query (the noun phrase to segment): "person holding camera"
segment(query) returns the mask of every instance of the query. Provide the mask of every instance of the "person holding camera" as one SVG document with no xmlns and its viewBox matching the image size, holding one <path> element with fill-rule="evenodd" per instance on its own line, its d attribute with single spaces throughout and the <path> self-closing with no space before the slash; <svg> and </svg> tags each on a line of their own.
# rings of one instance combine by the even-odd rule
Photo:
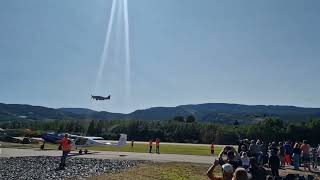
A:
<svg viewBox="0 0 320 180">
<path fill-rule="evenodd" d="M 234 169 L 236 169 L 241 166 L 242 166 L 241 158 L 240 156 L 234 147 L 230 146 L 226 146 L 221 152 L 218 157 L 219 163 L 222 167 L 222 165 L 228 163 L 232 165 Z M 225 154 L 227 158 L 225 161 L 223 158 L 223 157 Z"/>
</svg>

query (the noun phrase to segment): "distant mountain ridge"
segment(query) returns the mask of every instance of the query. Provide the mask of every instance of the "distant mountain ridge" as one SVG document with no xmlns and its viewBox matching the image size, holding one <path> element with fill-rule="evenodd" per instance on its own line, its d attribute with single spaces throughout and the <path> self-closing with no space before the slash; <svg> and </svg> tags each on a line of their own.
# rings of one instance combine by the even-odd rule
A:
<svg viewBox="0 0 320 180">
<path fill-rule="evenodd" d="M 96 111 L 84 108 L 58 108 L 58 109 L 36 106 L 16 104 L 6 104 L 0 103 L 0 120 L 21 119 L 33 119 L 37 120 L 48 119 L 91 119 L 104 120 L 127 119 L 154 120 L 169 120 L 176 116 L 183 116 L 185 117 L 191 115 L 195 116 L 198 121 L 231 124 L 237 119 L 240 123 L 255 123 L 270 117 L 280 118 L 285 121 L 306 121 L 312 118 L 320 118 L 320 108 L 308 108 L 292 106 L 262 105 L 246 105 L 238 104 L 216 103 L 182 105 L 174 107 L 155 107 L 142 110 L 137 110 L 129 114 L 115 113 L 103 111 Z"/>
</svg>

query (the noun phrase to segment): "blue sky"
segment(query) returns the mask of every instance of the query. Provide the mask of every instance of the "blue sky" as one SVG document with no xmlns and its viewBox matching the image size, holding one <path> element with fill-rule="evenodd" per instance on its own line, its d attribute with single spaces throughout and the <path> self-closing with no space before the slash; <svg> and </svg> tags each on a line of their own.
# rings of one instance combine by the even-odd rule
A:
<svg viewBox="0 0 320 180">
<path fill-rule="evenodd" d="M 0 102 L 29 104 L 53 107 L 81 107 L 114 112 L 127 112 L 155 106 L 169 106 L 213 102 L 252 104 L 294 105 L 312 107 L 320 107 L 320 22 L 320 1 L 316 0 L 263 0 L 259 1 L 247 0 L 222 0 L 128 0 L 130 31 L 131 74 L 131 95 L 128 99 L 124 98 L 124 86 L 121 69 L 113 68 L 123 66 L 123 61 L 107 60 L 102 86 L 105 90 L 105 95 L 111 92 L 112 100 L 108 102 L 95 102 L 90 99 L 95 82 L 105 38 L 112 0 L 27 0 L 1 0 L 0 5 Z"/>
</svg>

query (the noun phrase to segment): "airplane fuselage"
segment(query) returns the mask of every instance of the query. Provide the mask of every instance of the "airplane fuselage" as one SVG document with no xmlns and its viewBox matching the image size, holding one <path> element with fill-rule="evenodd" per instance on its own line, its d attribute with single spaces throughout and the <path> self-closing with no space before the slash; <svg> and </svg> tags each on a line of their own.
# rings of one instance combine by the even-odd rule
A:
<svg viewBox="0 0 320 180">
<path fill-rule="evenodd" d="M 100 96 L 93 96 L 92 94 L 91 98 L 98 101 L 101 100 L 110 100 L 111 96 L 110 95 L 106 97 Z"/>
</svg>

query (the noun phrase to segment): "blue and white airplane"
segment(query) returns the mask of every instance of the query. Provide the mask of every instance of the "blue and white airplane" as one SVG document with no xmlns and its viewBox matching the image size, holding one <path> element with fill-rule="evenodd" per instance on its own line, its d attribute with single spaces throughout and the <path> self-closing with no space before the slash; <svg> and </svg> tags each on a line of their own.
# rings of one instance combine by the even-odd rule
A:
<svg viewBox="0 0 320 180">
<path fill-rule="evenodd" d="M 120 134 L 120 137 L 118 142 L 101 142 L 101 140 L 105 140 L 101 137 L 100 137 L 81 136 L 69 134 L 69 138 L 71 139 L 72 143 L 72 148 L 75 149 L 80 149 L 78 154 L 82 154 L 84 148 L 84 153 L 87 154 L 88 152 L 89 151 L 85 148 L 92 146 L 119 146 L 117 147 L 125 146 L 127 141 L 127 135 L 125 134 Z M 46 142 L 52 143 L 54 144 L 58 144 L 57 141 L 62 140 L 64 136 L 64 132 L 63 134 L 59 134 L 54 132 L 50 132 L 42 135 L 43 143 L 40 148 L 43 149 Z M 59 149 L 61 149 L 61 146 L 59 146 Z"/>
</svg>

